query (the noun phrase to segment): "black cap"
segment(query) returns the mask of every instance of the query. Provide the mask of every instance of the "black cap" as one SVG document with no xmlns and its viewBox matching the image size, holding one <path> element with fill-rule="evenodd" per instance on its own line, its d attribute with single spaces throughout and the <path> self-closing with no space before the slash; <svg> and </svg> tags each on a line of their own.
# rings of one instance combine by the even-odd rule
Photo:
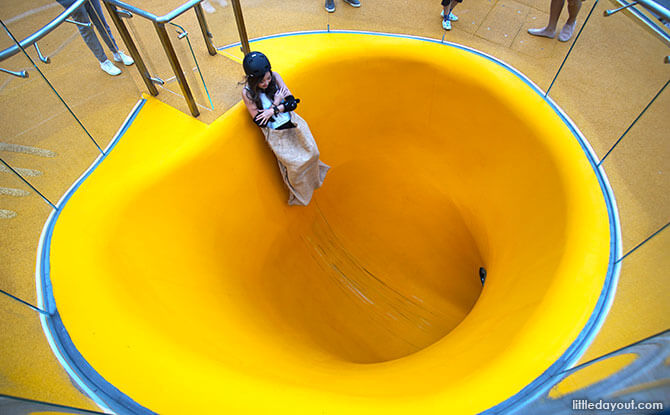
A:
<svg viewBox="0 0 670 415">
<path fill-rule="evenodd" d="M 265 74 L 267 72 L 271 71 L 271 67 L 270 63 L 268 59 L 263 53 L 254 51 L 249 53 L 244 57 L 243 64 L 243 68 L 247 76 L 257 78 L 262 78 Z"/>
</svg>

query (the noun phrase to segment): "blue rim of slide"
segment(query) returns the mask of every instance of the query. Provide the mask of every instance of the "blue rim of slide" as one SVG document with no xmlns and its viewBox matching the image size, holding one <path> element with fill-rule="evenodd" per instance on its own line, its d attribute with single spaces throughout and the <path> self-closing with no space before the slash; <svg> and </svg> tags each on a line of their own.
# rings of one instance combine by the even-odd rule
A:
<svg viewBox="0 0 670 415">
<path fill-rule="evenodd" d="M 282 37 L 333 33 L 393 37 L 424 41 L 461 49 L 491 61 L 514 74 L 545 100 L 569 128 L 581 146 L 597 177 L 607 207 L 610 232 L 610 254 L 606 279 L 597 303 L 588 321 L 576 339 L 556 362 L 541 375 L 514 395 L 482 413 L 486 415 L 504 413 L 518 410 L 547 392 L 559 379 L 560 374 L 574 365 L 587 349 L 600 329 L 612 304 L 621 266 L 621 230 L 614 195 L 602 166 L 598 166 L 598 158 L 590 145 L 573 122 L 561 108 L 534 83 L 518 70 L 498 59 L 475 49 L 448 42 L 416 36 L 364 31 L 342 30 L 317 30 L 273 35 L 252 39 L 250 43 Z M 60 200 L 46 222 L 40 239 L 36 270 L 38 307 L 48 310 L 48 315 L 40 314 L 43 330 L 54 353 L 77 387 L 88 396 L 103 410 L 107 412 L 142 414 L 154 414 L 117 389 L 96 372 L 77 350 L 69 336 L 57 311 L 51 285 L 49 260 L 51 239 L 56 221 L 61 210 L 87 177 L 97 168 L 115 146 L 134 120 L 146 101 L 142 99 L 135 106 L 121 128 L 110 142 L 106 150 L 72 186 Z M 238 42 L 216 49 L 220 51 L 241 46 Z"/>
</svg>

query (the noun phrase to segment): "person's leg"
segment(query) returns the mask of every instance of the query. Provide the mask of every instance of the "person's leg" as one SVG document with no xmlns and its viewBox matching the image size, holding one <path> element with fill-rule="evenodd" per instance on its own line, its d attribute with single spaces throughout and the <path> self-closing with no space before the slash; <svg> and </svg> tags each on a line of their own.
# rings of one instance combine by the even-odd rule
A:
<svg viewBox="0 0 670 415">
<path fill-rule="evenodd" d="M 86 26 L 76 25 L 79 31 L 86 44 L 93 53 L 99 62 L 101 63 L 107 60 L 107 58 L 101 45 L 92 27 L 90 26 Z M 75 21 L 83 23 L 90 23 L 89 15 L 84 9 L 80 7 L 71 16 Z"/>
<path fill-rule="evenodd" d="M 458 19 L 451 19 L 451 16 L 453 16 L 453 13 L 452 13 L 454 9 L 458 3 L 462 2 L 462 0 L 451 0 L 449 8 L 449 12 L 448 15 L 452 21 L 456 21 Z"/>
<path fill-rule="evenodd" d="M 457 1 L 450 1 L 452 2 L 446 1 L 447 2 L 444 1 L 441 3 L 443 7 L 443 11 L 441 13 L 442 18 L 444 19 L 445 15 L 448 16 L 450 21 L 458 21 L 458 17 L 448 10 L 449 9 L 453 10 L 457 2 Z M 458 1 L 458 3 L 462 2 Z"/>
<path fill-rule="evenodd" d="M 450 4 L 452 2 L 449 0 L 442 0 L 441 3 L 442 7 L 443 5 L 443 10 L 441 14 L 443 19 L 446 17 L 444 16 L 448 16 Z"/>
<path fill-rule="evenodd" d="M 576 19 L 580 9 L 582 0 L 568 0 L 568 12 L 569 16 L 566 23 L 559 34 L 558 39 L 563 42 L 567 41 L 571 38 L 573 33 L 576 26 Z"/>
<path fill-rule="evenodd" d="M 443 6 L 443 10 L 441 14 L 443 20 L 442 25 L 443 29 L 447 30 L 451 30 L 451 23 L 452 19 L 450 17 L 452 16 L 451 11 L 455 5 L 456 0 L 442 0 L 441 5 Z"/>
<path fill-rule="evenodd" d="M 582 0 L 568 0 L 568 10 L 569 16 L 567 22 L 569 24 L 574 24 L 576 21 L 576 19 L 581 8 Z"/>
<path fill-rule="evenodd" d="M 114 38 L 104 16 L 99 0 L 91 0 L 85 4 L 92 21 L 106 44 L 112 53 L 117 53 L 119 50 Z"/>
<path fill-rule="evenodd" d="M 555 36 L 556 29 L 559 17 L 565 2 L 565 0 L 551 0 L 549 21 L 546 27 L 542 28 L 534 29 L 528 29 L 528 33 L 532 35 L 545 37 L 552 38 Z"/>
<path fill-rule="evenodd" d="M 80 7 L 72 13 L 71 18 L 75 21 L 81 23 L 89 24 L 89 26 L 76 25 L 84 41 L 100 63 L 101 69 L 112 76 L 120 74 L 121 70 L 114 66 L 112 62 L 108 60 L 106 55 L 93 29 L 90 25 L 91 22 L 89 14 L 85 7 Z M 74 0 L 57 0 L 63 7 L 67 8 L 74 3 Z"/>
<path fill-rule="evenodd" d="M 89 0 L 93 7 L 87 6 L 91 19 L 99 32 L 103 40 L 113 54 L 114 61 L 118 62 L 122 62 L 127 66 L 132 65 L 135 61 L 130 57 L 121 52 L 113 36 L 110 28 L 104 16 L 99 0 Z"/>
</svg>

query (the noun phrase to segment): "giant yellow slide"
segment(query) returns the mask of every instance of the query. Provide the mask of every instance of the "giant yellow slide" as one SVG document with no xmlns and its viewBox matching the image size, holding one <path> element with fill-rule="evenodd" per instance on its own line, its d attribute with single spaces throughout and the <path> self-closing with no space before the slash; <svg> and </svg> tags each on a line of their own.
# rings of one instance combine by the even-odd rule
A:
<svg viewBox="0 0 670 415">
<path fill-rule="evenodd" d="M 327 33 L 276 37 L 252 43 L 252 49 L 263 51 L 301 102 L 297 111 L 308 121 L 330 173 L 308 207 L 291 207 L 274 157 L 241 102 L 209 126 L 149 98 L 124 136 L 70 197 L 56 220 L 48 252 L 53 295 L 65 328 L 80 354 L 101 377 L 143 408 L 163 414 L 469 414 L 522 402 L 539 388 L 547 375 L 572 363 L 587 344 L 606 310 L 615 275 L 616 215 L 605 179 L 596 167 L 589 147 L 569 121 L 531 82 L 495 59 L 458 47 L 420 39 L 362 34 Z M 480 278 L 480 268 L 487 270 L 484 284 Z"/>
</svg>

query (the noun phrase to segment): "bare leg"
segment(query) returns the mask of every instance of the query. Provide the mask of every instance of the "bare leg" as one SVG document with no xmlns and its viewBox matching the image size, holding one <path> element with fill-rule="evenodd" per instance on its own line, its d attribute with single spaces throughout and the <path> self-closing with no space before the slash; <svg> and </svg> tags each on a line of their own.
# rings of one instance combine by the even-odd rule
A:
<svg viewBox="0 0 670 415">
<path fill-rule="evenodd" d="M 566 23 L 569 24 L 574 24 L 576 21 L 577 16 L 581 8 L 581 6 L 582 0 L 568 0 L 568 11 L 569 15 L 568 19 Z"/>
<path fill-rule="evenodd" d="M 528 31 L 531 35 L 540 36 L 551 38 L 555 36 L 556 29 L 559 17 L 565 2 L 565 0 L 551 0 L 549 21 L 546 27 L 542 28 L 534 29 L 528 29 Z"/>
</svg>

